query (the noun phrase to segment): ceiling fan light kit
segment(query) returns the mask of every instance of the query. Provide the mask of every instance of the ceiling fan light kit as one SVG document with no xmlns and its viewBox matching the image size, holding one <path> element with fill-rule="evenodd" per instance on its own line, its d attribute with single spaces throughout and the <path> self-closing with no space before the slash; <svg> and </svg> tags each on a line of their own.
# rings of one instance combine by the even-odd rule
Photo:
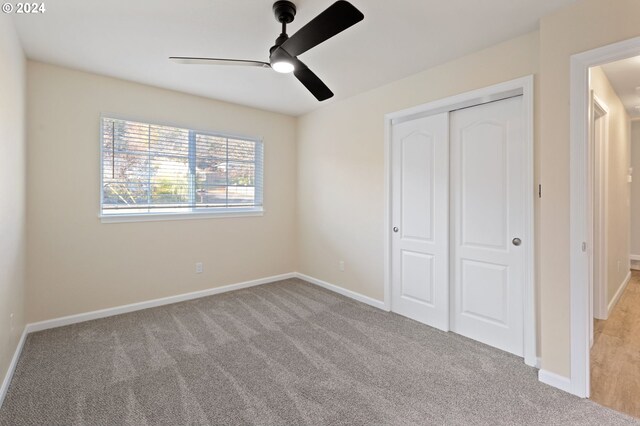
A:
<svg viewBox="0 0 640 426">
<path fill-rule="evenodd" d="M 271 66 L 274 71 L 281 73 L 289 73 L 293 72 L 295 68 L 293 64 L 285 60 L 281 61 L 275 62 L 272 61 Z"/>
<path fill-rule="evenodd" d="M 292 59 L 283 49 L 279 48 L 277 42 L 281 37 L 276 40 L 276 44 L 271 48 L 270 55 L 270 62 L 271 68 L 277 72 L 282 73 L 289 73 L 293 72 L 295 68 Z"/>
<path fill-rule="evenodd" d="M 282 0 L 273 3 L 273 12 L 277 21 L 282 24 L 282 32 L 276 40 L 274 46 L 270 48 L 269 62 L 248 60 L 195 57 L 170 57 L 169 59 L 179 63 L 246 66 L 270 68 L 279 73 L 291 73 L 320 101 L 331 98 L 333 93 L 308 67 L 296 57 L 361 21 L 365 17 L 360 11 L 347 1 L 341 0 L 334 3 L 290 37 L 286 34 L 286 26 L 294 20 L 296 13 L 296 5 L 290 1 Z"/>
</svg>

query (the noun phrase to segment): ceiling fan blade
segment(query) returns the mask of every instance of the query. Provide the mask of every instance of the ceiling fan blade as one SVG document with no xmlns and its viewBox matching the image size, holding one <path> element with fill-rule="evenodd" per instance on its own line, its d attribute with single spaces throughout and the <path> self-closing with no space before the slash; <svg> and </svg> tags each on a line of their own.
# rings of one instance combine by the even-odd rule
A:
<svg viewBox="0 0 640 426">
<path fill-rule="evenodd" d="M 295 68 L 293 73 L 298 80 L 315 96 L 318 101 L 323 101 L 330 98 L 334 95 L 332 91 L 303 63 L 297 59 L 294 58 L 293 63 Z"/>
<path fill-rule="evenodd" d="M 285 41 L 281 46 L 284 50 L 292 56 L 297 56 L 318 45 L 362 20 L 364 16 L 360 11 L 347 1 L 341 0 L 336 2 L 325 10 Z"/>
<path fill-rule="evenodd" d="M 193 57 L 172 57 L 174 56 L 168 58 L 176 63 L 187 64 L 219 65 L 232 66 L 247 66 L 269 68 L 271 67 L 269 63 L 260 61 L 246 60 L 231 59 L 215 58 Z"/>
</svg>

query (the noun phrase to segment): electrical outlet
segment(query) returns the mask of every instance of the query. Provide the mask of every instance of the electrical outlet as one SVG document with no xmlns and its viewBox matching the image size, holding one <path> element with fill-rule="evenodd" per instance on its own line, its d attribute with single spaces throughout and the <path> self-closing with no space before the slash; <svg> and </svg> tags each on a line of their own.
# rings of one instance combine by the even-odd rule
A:
<svg viewBox="0 0 640 426">
<path fill-rule="evenodd" d="M 340 271 L 344 271 L 345 269 L 345 262 L 342 260 L 340 260 L 338 266 Z"/>
<path fill-rule="evenodd" d="M 201 262 L 197 262 L 195 268 L 195 272 L 199 274 L 203 272 L 203 263 Z"/>
<path fill-rule="evenodd" d="M 15 327 L 14 322 L 14 313 L 11 313 L 10 316 L 10 331 L 13 332 Z"/>
</svg>

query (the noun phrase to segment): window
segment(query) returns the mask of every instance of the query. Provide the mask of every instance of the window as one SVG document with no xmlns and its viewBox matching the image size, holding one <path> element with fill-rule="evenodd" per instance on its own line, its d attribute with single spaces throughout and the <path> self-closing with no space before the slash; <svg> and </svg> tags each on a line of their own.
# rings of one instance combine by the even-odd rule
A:
<svg viewBox="0 0 640 426">
<path fill-rule="evenodd" d="M 239 215 L 262 212 L 263 146 L 261 140 L 235 137 L 209 132 L 103 117 L 101 124 L 101 158 L 102 164 L 101 187 L 101 218 L 142 216 L 187 215 L 227 214 Z"/>
</svg>

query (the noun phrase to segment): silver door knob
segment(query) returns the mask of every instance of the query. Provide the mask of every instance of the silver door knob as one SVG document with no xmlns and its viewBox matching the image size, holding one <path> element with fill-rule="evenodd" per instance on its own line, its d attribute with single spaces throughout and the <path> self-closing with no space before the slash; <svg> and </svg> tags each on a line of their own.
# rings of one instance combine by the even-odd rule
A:
<svg viewBox="0 0 640 426">
<path fill-rule="evenodd" d="M 397 233 L 399 230 L 399 228 L 397 227 L 393 227 L 393 232 Z"/>
<path fill-rule="evenodd" d="M 520 238 L 514 238 L 512 241 L 513 245 L 516 246 L 520 246 L 522 241 L 521 240 Z"/>
</svg>

